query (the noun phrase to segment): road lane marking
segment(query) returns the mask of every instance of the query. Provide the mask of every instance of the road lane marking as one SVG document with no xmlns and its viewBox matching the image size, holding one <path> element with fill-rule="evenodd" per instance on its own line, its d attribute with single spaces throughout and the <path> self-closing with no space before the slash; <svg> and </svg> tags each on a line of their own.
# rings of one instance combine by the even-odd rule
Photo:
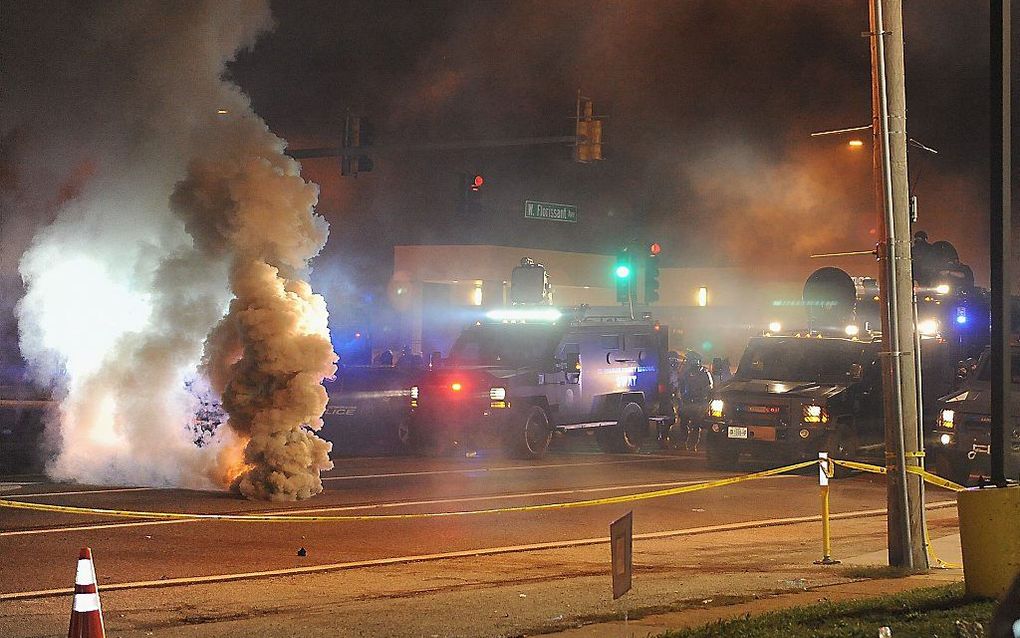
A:
<svg viewBox="0 0 1020 638">
<path fill-rule="evenodd" d="M 354 475 L 336 476 L 327 476 L 322 478 L 323 482 L 330 481 L 416 476 L 455 474 L 488 473 L 542 469 L 550 468 L 555 469 L 559 468 L 580 467 L 599 465 L 627 464 L 652 462 L 668 460 L 679 460 L 684 458 L 661 455 L 652 456 L 650 455 L 639 458 L 620 460 L 599 461 L 575 463 L 564 463 L 540 465 L 526 465 L 499 467 L 485 467 L 418 471 Z"/>
<path fill-rule="evenodd" d="M 698 484 L 704 479 L 696 480 L 583 488 L 497 495 L 479 496 L 407 501 L 395 501 L 380 503 L 358 504 L 294 510 L 273 510 L 252 513 L 272 515 L 303 514 L 334 511 L 350 511 L 393 508 L 427 505 L 447 504 L 509 499 L 516 499 L 633 489 L 643 489 Z M 100 523 L 69 527 L 61 527 L 7 531 L 0 532 L 0 537 L 13 536 L 22 536 L 103 529 L 203 522 L 209 519 L 176 519 L 119 523 Z M 778 475 L 770 478 L 797 478 L 792 475 Z"/>
<path fill-rule="evenodd" d="M 494 547 L 438 553 L 394 557 L 271 570 L 129 582 L 104 584 L 101 588 L 104 592 L 135 589 L 205 584 L 282 576 L 288 576 L 410 563 L 566 548 L 610 543 L 609 537 L 599 537 L 509 546 Z M 768 527 L 774 527 L 821 521 L 821 515 L 768 519 L 638 534 L 632 536 L 639 541 Z M 20 592 L 0 593 L 0 601 L 15 600 L 67 595 L 73 593 L 73 588 L 63 588 Z M 887 513 L 887 509 L 872 509 L 831 514 L 830 519 L 839 520 L 880 516 Z M 927 503 L 925 509 L 931 510 L 957 506 L 955 500 Z"/>
<path fill-rule="evenodd" d="M 266 514 L 250 514 L 171 512 L 115 509 L 47 504 L 32 502 L 22 502 L 0 498 L 0 507 L 71 514 L 88 515 L 94 514 L 122 518 L 156 520 L 179 519 L 185 520 L 198 519 L 252 523 L 256 522 L 267 523 L 362 521 L 423 519 L 555 510 L 599 506 L 661 498 L 728 486 L 790 472 L 815 464 L 815 460 L 802 462 L 749 474 L 733 476 L 716 480 L 650 491 L 572 501 L 467 510 L 381 514 L 306 515 L 278 512 Z"/>
<path fill-rule="evenodd" d="M 14 494 L 6 495 L 5 498 L 11 499 L 62 496 L 84 495 L 89 494 L 121 493 L 128 492 L 151 491 L 182 489 L 188 488 L 160 487 L 128 487 L 126 488 L 112 488 L 88 490 L 69 491 L 57 492 L 47 492 Z"/>
<path fill-rule="evenodd" d="M 485 467 L 420 471 L 329 476 L 322 477 L 323 482 L 348 480 L 454 474 L 489 473 L 508 471 L 519 471 L 532 469 L 581 467 L 597 465 L 627 464 L 679 459 L 684 458 L 664 455 L 644 455 L 640 458 L 574 463 L 562 463 L 542 465 L 528 465 L 497 467 Z M 7 495 L 7 498 L 43 497 L 126 492 L 171 490 L 178 489 L 191 491 L 213 493 L 223 493 L 223 490 L 196 490 L 180 487 L 126 487 L 122 488 L 108 488 L 55 492 L 43 492 Z M 38 483 L 21 483 L 19 485 L 42 484 Z M 0 483 L 1 487 L 9 484 Z"/>
</svg>

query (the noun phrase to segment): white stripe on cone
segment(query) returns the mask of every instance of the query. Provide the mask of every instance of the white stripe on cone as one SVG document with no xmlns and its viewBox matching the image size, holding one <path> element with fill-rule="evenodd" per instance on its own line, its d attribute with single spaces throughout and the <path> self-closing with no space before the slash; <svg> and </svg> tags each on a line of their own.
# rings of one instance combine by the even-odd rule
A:
<svg viewBox="0 0 1020 638">
<path fill-rule="evenodd" d="M 73 605 L 73 611 L 78 612 L 91 612 L 100 611 L 99 597 L 97 593 L 79 593 L 75 595 Z"/>
<path fill-rule="evenodd" d="M 92 585 L 96 584 L 96 581 L 93 562 L 88 559 L 79 559 L 77 565 L 75 584 L 78 585 Z"/>
</svg>

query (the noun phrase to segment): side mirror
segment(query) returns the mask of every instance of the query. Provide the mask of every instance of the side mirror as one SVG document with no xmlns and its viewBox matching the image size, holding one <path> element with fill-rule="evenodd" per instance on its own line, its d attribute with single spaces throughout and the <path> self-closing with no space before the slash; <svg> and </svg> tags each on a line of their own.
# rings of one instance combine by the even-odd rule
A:
<svg viewBox="0 0 1020 638">
<path fill-rule="evenodd" d="M 440 351 L 434 351 L 430 353 L 429 360 L 429 367 L 431 368 L 440 367 L 442 360 L 442 355 Z"/>
<path fill-rule="evenodd" d="M 852 363 L 850 367 L 849 374 L 851 380 L 856 381 L 860 381 L 863 377 L 863 366 L 858 363 Z"/>
</svg>

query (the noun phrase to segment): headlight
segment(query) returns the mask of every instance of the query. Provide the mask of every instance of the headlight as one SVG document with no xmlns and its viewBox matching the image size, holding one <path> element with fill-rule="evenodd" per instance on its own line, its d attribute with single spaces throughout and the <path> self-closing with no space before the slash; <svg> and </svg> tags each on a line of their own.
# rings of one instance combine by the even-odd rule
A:
<svg viewBox="0 0 1020 638">
<path fill-rule="evenodd" d="M 822 406 L 814 405 L 805 405 L 803 408 L 803 422 L 808 423 L 824 423 L 828 421 L 828 415 L 826 410 Z"/>
<path fill-rule="evenodd" d="M 917 331 L 923 336 L 936 336 L 939 332 L 939 322 L 934 319 L 925 319 L 917 323 Z"/>
<path fill-rule="evenodd" d="M 943 446 L 948 446 L 952 443 L 953 439 L 953 435 L 947 433 L 943 433 L 940 437 L 939 441 Z"/>
<path fill-rule="evenodd" d="M 417 386 L 412 386 L 410 389 L 410 398 L 415 400 L 419 398 L 419 387 Z"/>
<path fill-rule="evenodd" d="M 955 411 L 946 409 L 940 412 L 939 421 L 939 426 L 949 430 L 955 427 Z"/>
<path fill-rule="evenodd" d="M 847 325 L 845 328 L 845 334 L 852 337 L 859 335 L 859 327 L 856 325 Z"/>
<path fill-rule="evenodd" d="M 710 402 L 709 409 L 711 417 L 719 418 L 723 418 L 724 408 L 724 404 L 723 400 L 719 399 L 715 399 Z"/>
<path fill-rule="evenodd" d="M 490 388 L 489 396 L 490 400 L 497 401 L 501 401 L 505 400 L 506 396 L 506 389 L 502 387 L 497 387 L 493 388 Z"/>
</svg>

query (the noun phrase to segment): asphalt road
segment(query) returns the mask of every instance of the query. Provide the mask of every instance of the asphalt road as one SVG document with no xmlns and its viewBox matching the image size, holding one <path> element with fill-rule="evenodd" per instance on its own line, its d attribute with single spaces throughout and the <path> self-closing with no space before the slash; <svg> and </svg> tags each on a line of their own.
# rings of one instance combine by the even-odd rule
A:
<svg viewBox="0 0 1020 638">
<path fill-rule="evenodd" d="M 513 555 L 588 546 L 602 542 L 611 521 L 633 509 L 636 536 L 651 539 L 691 533 L 729 533 L 736 548 L 743 529 L 766 530 L 768 551 L 778 554 L 785 552 L 783 527 L 768 527 L 804 516 L 807 521 L 819 513 L 817 473 L 812 470 L 797 475 L 781 476 L 665 498 L 563 510 L 494 513 L 420 519 L 302 523 L 251 523 L 196 521 L 147 521 L 0 509 L 0 627 L 45 598 L 58 598 L 73 585 L 74 564 L 80 545 L 93 547 L 101 589 L 151 589 L 160 585 L 201 597 L 202 580 L 256 583 L 277 578 L 423 561 L 415 570 L 428 573 L 429 566 L 474 555 Z M 331 514 L 387 514 L 473 510 L 581 500 L 628 494 L 722 478 L 732 474 L 707 470 L 702 457 L 659 453 L 629 456 L 574 452 L 551 455 L 540 461 L 528 462 L 492 457 L 430 459 L 400 458 L 341 459 L 324 478 L 325 493 L 302 503 L 271 504 L 245 501 L 225 493 L 162 489 L 108 488 L 0 478 L 0 496 L 34 502 L 119 509 L 176 512 L 229 513 L 282 511 Z M 883 479 L 859 476 L 833 483 L 832 511 L 838 515 L 884 508 L 885 490 Z M 931 489 L 928 501 L 950 501 L 951 494 Z M 872 517 L 869 524 L 880 533 L 885 521 Z M 482 564 L 480 556 L 465 564 Z"/>
</svg>

